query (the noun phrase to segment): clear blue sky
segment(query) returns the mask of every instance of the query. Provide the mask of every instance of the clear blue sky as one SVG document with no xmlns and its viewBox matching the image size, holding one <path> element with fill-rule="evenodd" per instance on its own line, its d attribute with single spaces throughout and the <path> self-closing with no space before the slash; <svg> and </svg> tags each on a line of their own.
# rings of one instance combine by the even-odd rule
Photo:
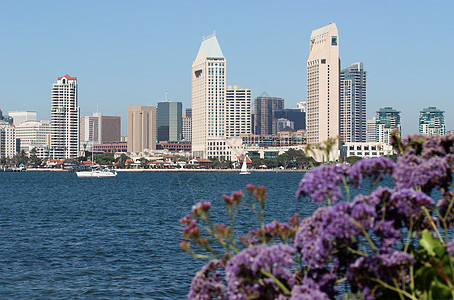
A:
<svg viewBox="0 0 454 300">
<path fill-rule="evenodd" d="M 403 135 L 418 132 L 418 114 L 423 107 L 434 106 L 445 111 L 447 129 L 454 129 L 453 61 L 454 37 L 454 1 L 196 1 L 2 1 L 0 12 L 0 108 L 5 112 L 16 110 L 37 110 L 39 119 L 50 119 L 50 87 L 59 77 L 67 74 L 78 77 L 80 115 L 89 115 L 98 108 L 105 115 L 120 115 L 122 119 L 122 134 L 126 133 L 127 107 L 134 105 L 156 105 L 168 90 L 170 100 L 183 102 L 184 108 L 191 106 L 191 67 L 203 37 L 215 32 L 227 61 L 227 84 L 251 88 L 253 99 L 265 91 L 272 96 L 283 97 L 287 108 L 296 107 L 296 102 L 306 99 L 306 62 L 309 52 L 309 37 L 313 29 L 335 22 L 338 26 L 341 66 L 362 61 L 368 74 L 367 85 L 367 117 L 371 118 L 379 107 L 391 106 L 401 111 Z"/>
</svg>

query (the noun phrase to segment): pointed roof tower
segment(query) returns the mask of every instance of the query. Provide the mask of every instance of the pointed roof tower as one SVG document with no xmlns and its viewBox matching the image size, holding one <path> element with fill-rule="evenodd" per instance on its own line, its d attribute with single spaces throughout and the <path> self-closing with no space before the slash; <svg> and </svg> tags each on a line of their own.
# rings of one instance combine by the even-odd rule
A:
<svg viewBox="0 0 454 300">
<path fill-rule="evenodd" d="M 204 38 L 198 52 L 197 56 L 195 60 L 196 61 L 207 58 L 224 58 L 224 56 L 221 49 L 215 34 L 211 35 L 211 36 Z"/>
</svg>

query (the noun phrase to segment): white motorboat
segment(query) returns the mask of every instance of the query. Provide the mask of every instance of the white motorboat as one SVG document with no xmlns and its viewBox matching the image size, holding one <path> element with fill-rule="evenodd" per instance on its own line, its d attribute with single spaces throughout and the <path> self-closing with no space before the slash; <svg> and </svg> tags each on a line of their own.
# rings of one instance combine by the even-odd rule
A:
<svg viewBox="0 0 454 300">
<path fill-rule="evenodd" d="M 115 177 L 117 176 L 117 172 L 114 170 L 104 169 L 98 170 L 94 170 L 94 169 L 90 171 L 82 171 L 76 172 L 77 176 L 80 177 L 93 177 L 97 178 L 106 177 Z"/>
<path fill-rule="evenodd" d="M 241 170 L 239 174 L 243 175 L 247 174 L 251 174 L 250 173 L 247 168 L 247 156 L 245 156 L 243 160 L 243 162 Z"/>
</svg>

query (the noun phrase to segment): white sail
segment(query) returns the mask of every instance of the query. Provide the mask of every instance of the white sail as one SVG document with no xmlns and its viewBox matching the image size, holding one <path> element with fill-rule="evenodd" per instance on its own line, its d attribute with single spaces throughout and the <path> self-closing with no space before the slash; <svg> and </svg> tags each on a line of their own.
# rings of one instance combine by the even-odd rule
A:
<svg viewBox="0 0 454 300">
<path fill-rule="evenodd" d="M 247 156 L 245 156 L 243 162 L 242 167 L 240 173 L 241 174 L 250 174 L 250 173 L 247 168 Z"/>
</svg>

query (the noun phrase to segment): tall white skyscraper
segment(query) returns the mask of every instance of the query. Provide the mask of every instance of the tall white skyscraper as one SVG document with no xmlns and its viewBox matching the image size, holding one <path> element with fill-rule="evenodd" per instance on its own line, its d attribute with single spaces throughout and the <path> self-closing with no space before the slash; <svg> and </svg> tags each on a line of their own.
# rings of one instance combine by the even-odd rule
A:
<svg viewBox="0 0 454 300">
<path fill-rule="evenodd" d="M 307 123 L 308 144 L 312 144 L 326 141 L 329 138 L 336 138 L 339 134 L 339 69 L 340 65 L 339 54 L 339 45 L 338 32 L 335 22 L 328 25 L 312 31 L 310 39 L 310 53 L 307 62 L 307 113 L 306 117 Z"/>
<path fill-rule="evenodd" d="M 239 136 L 243 134 L 251 134 L 251 89 L 245 89 L 240 86 L 227 86 L 226 92 L 225 105 L 226 109 L 225 114 L 225 129 L 226 137 L 230 137 Z"/>
<path fill-rule="evenodd" d="M 78 106 L 78 91 L 77 78 L 66 75 L 58 78 L 57 83 L 52 84 L 51 128 L 51 146 L 54 150 L 54 158 L 74 158 L 78 156 L 79 142 L 80 109 Z"/>
<path fill-rule="evenodd" d="M 225 138 L 225 104 L 226 70 L 226 62 L 215 34 L 203 39 L 196 58 L 192 65 L 192 151 L 194 157 L 207 158 L 208 139 L 214 139 Z"/>
<path fill-rule="evenodd" d="M 366 142 L 366 73 L 361 62 L 357 62 L 341 69 L 340 76 L 340 88 L 339 111 L 340 118 L 339 130 L 344 142 Z"/>
</svg>

